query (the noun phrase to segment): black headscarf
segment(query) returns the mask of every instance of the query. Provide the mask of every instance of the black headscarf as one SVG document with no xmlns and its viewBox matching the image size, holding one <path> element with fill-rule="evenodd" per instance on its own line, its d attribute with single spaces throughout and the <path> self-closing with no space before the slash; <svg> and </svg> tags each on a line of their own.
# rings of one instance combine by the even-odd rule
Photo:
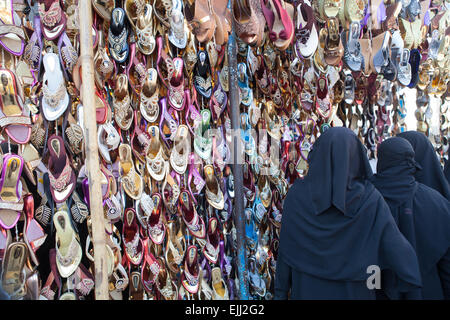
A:
<svg viewBox="0 0 450 320">
<path fill-rule="evenodd" d="M 420 286 L 420 278 L 417 260 L 413 249 L 399 231 L 390 213 L 387 205 L 380 194 L 368 180 L 372 174 L 364 147 L 353 132 L 346 128 L 330 128 L 317 139 L 309 156 L 309 172 L 303 180 L 297 179 L 289 191 L 284 203 L 280 240 L 279 253 L 285 262 L 294 269 L 324 279 L 338 281 L 365 281 L 367 277 L 367 266 L 378 265 L 382 268 L 396 269 L 406 283 Z M 390 243 L 386 251 L 383 244 Z"/>
<path fill-rule="evenodd" d="M 417 183 L 414 176 L 421 167 L 414 159 L 415 154 L 413 148 L 408 140 L 396 137 L 392 137 L 379 145 L 377 153 L 378 157 L 377 166 L 377 174 L 373 177 L 372 181 L 376 188 L 380 191 L 384 198 L 388 203 L 391 209 L 396 208 L 411 199 L 414 192 L 417 187 Z"/>
<path fill-rule="evenodd" d="M 415 249 L 423 277 L 434 268 L 450 247 L 450 211 L 449 202 L 437 191 L 417 182 L 414 177 L 421 168 L 414 159 L 415 155 L 412 145 L 405 139 L 393 137 L 380 144 L 378 151 L 377 173 L 371 181 L 384 197 L 399 228 L 402 233 Z M 388 295 L 394 298 L 398 296 L 394 291 L 389 291 L 395 281 L 395 277 L 391 275 L 386 275 L 387 282 L 384 286 L 388 288 Z M 439 288 L 435 290 L 443 290 Z"/>
<path fill-rule="evenodd" d="M 415 153 L 415 160 L 422 168 L 422 170 L 418 170 L 415 175 L 416 181 L 436 190 L 448 200 L 450 200 L 450 186 L 444 175 L 442 168 L 431 143 L 423 133 L 415 131 L 408 131 L 396 135 L 409 141 L 413 148 Z"/>
</svg>

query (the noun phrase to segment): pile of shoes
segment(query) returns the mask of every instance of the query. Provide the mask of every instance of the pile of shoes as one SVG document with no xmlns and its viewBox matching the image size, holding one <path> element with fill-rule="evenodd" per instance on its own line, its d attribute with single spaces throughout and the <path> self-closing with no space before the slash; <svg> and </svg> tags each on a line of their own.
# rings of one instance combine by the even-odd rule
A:
<svg viewBox="0 0 450 320">
<path fill-rule="evenodd" d="M 406 130 L 407 98 L 415 94 L 417 129 L 429 135 L 441 157 L 448 151 L 450 107 L 449 78 L 450 2 L 425 0 L 231 0 L 92 0 L 95 95 L 102 198 L 106 225 L 106 246 L 110 299 L 118 300 L 237 299 L 240 290 L 237 274 L 237 231 L 233 221 L 235 193 L 232 169 L 236 140 L 243 171 L 246 258 L 250 300 L 272 299 L 283 202 L 290 186 L 308 173 L 308 155 L 318 135 L 333 126 L 350 127 L 367 147 L 369 158 L 376 158 L 376 146 L 389 136 Z M 79 9 L 77 0 L 0 0 L 1 47 L 0 94 L 1 157 L 0 162 L 0 233 L 1 287 L 14 299 L 80 300 L 94 298 L 94 256 L 86 159 L 79 33 Z M 234 24 L 238 49 L 236 72 L 239 96 L 239 129 L 231 129 L 230 74 L 227 45 Z M 431 131 L 431 119 L 439 113 L 439 130 Z"/>
</svg>

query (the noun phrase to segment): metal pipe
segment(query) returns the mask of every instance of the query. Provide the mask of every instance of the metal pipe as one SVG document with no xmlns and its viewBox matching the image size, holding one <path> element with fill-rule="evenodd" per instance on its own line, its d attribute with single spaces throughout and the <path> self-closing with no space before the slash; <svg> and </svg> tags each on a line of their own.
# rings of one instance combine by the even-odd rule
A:
<svg viewBox="0 0 450 320">
<path fill-rule="evenodd" d="M 240 300 L 249 300 L 248 292 L 247 269 L 245 242 L 246 237 L 245 232 L 244 196 L 243 187 L 243 165 L 241 159 L 242 155 L 240 145 L 239 137 L 240 123 L 240 110 L 239 91 L 237 75 L 237 46 L 234 19 L 232 20 L 232 32 L 229 37 L 227 55 L 228 53 L 229 91 L 229 98 L 231 113 L 231 124 L 233 133 L 232 136 L 233 138 L 232 143 L 234 187 L 235 191 L 233 218 L 237 236 L 237 249 L 236 264 L 239 282 L 239 292 L 238 296 Z M 231 4 L 233 0 L 229 0 L 229 5 L 233 11 Z"/>
</svg>

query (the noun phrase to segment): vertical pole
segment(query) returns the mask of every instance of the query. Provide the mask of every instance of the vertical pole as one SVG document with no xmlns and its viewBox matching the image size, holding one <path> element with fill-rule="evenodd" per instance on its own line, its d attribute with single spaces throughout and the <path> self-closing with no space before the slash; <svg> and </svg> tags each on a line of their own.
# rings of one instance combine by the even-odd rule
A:
<svg viewBox="0 0 450 320">
<path fill-rule="evenodd" d="M 80 46 L 80 55 L 82 70 L 82 100 L 84 108 L 84 122 L 86 166 L 88 176 L 89 186 L 90 212 L 92 224 L 92 238 L 94 249 L 95 279 L 95 298 L 98 300 L 109 300 L 109 297 L 106 254 L 106 239 L 105 224 L 102 200 L 98 195 L 101 194 L 100 172 L 97 137 L 96 110 L 94 91 L 95 86 L 94 79 L 92 28 L 93 22 L 92 15 L 91 0 L 79 0 Z"/>
<path fill-rule="evenodd" d="M 237 233 L 237 254 L 236 261 L 239 284 L 239 300 L 248 300 L 247 266 L 246 261 L 245 238 L 245 226 L 243 180 L 243 167 L 241 161 L 240 147 L 239 146 L 240 141 L 238 141 L 240 127 L 239 123 L 240 113 L 239 90 L 237 78 L 237 48 L 234 19 L 232 21 L 232 32 L 229 37 L 228 44 L 229 92 L 229 97 L 231 113 L 231 123 L 233 134 L 232 146 L 233 150 L 233 171 L 235 192 L 233 217 L 234 223 Z M 231 5 L 233 0 L 229 0 L 230 9 L 233 10 Z"/>
</svg>

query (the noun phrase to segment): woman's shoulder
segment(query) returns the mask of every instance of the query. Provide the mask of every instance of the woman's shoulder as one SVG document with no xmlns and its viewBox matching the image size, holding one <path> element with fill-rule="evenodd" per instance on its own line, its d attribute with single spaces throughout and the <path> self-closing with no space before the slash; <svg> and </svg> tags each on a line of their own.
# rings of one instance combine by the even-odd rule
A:
<svg viewBox="0 0 450 320">
<path fill-rule="evenodd" d="M 450 202 L 436 190 L 425 185 L 421 183 L 418 183 L 418 187 L 415 193 L 414 198 L 415 204 L 418 204 L 426 208 L 431 209 L 437 210 L 446 214 L 450 216 Z"/>
</svg>

